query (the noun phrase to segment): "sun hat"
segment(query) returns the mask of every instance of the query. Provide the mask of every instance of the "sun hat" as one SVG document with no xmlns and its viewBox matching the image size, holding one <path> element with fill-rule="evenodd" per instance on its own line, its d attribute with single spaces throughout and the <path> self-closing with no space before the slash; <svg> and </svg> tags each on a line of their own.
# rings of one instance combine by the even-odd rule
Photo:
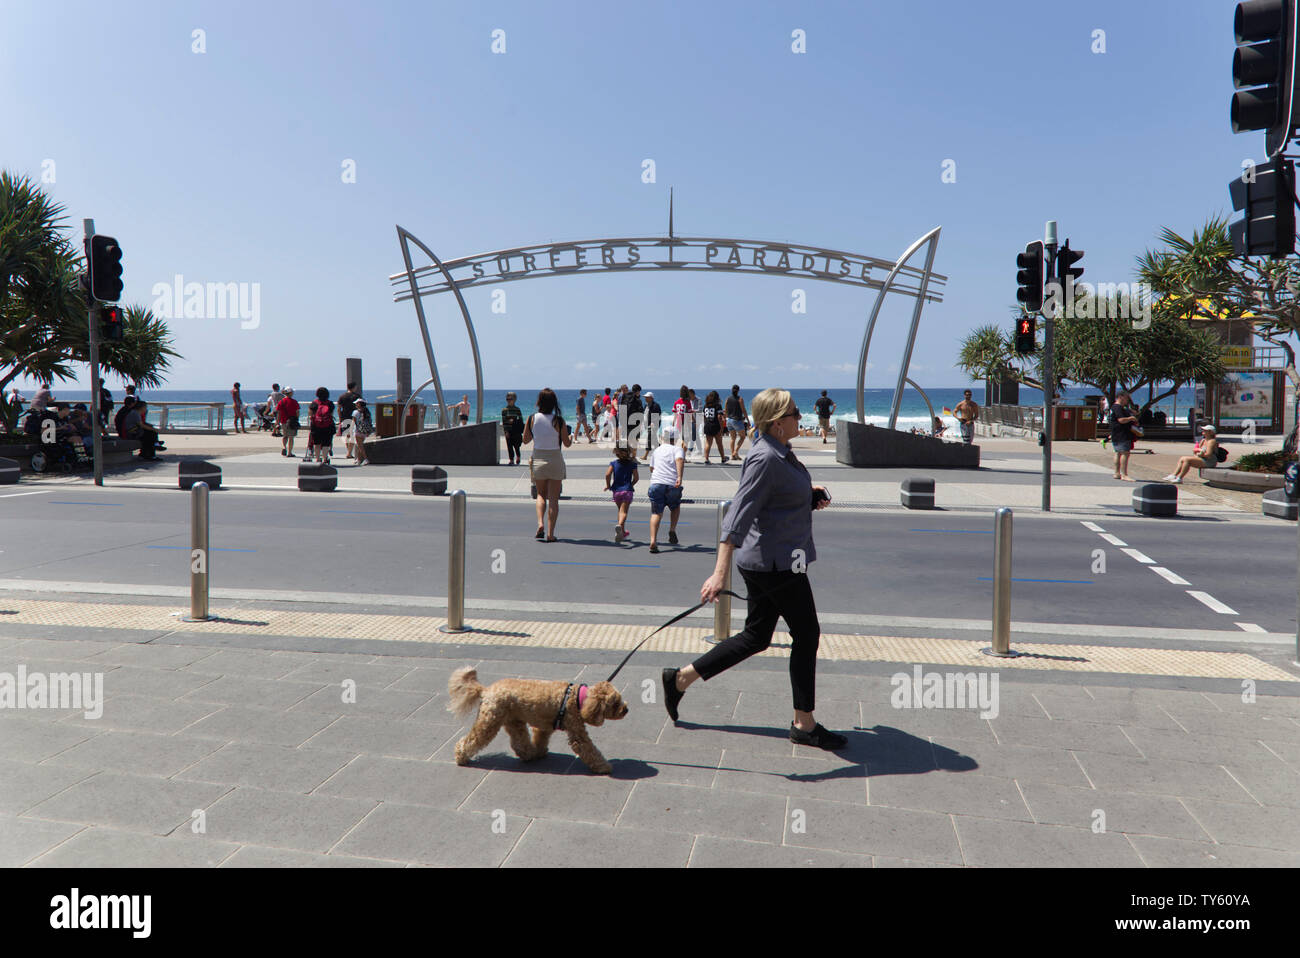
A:
<svg viewBox="0 0 1300 958">
<path fill-rule="evenodd" d="M 1212 433 L 1216 433 L 1217 431 L 1214 425 L 1210 424 L 1208 424 L 1201 426 L 1201 431 L 1207 431 Z"/>
</svg>

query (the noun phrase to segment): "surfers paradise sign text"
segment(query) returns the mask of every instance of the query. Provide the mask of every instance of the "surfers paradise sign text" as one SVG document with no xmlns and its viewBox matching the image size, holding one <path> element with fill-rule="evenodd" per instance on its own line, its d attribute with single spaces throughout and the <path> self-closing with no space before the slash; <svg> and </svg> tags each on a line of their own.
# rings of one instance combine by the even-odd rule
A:
<svg viewBox="0 0 1300 958">
<path fill-rule="evenodd" d="M 712 270 L 792 276 L 879 289 L 895 263 L 834 250 L 744 240 L 651 238 L 598 240 L 533 246 L 493 252 L 443 262 L 459 288 L 544 276 L 606 271 L 672 270 L 693 271 Z M 421 296 L 450 291 L 452 287 L 435 265 L 415 270 Z M 903 268 L 893 286 L 901 291 L 915 291 L 920 284 L 921 269 Z M 932 275 L 925 299 L 941 302 L 944 276 Z M 392 278 L 395 285 L 408 283 L 405 272 Z M 394 297 L 397 301 L 411 299 L 410 288 Z"/>
</svg>

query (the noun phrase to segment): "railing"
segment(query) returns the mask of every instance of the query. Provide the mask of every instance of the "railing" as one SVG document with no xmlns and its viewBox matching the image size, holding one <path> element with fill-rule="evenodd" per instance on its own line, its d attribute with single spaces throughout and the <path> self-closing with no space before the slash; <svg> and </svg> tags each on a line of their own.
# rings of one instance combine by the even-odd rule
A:
<svg viewBox="0 0 1300 958">
<path fill-rule="evenodd" d="M 182 429 L 204 429 L 217 432 L 224 432 L 224 411 L 226 403 L 222 402 L 211 403 L 199 402 L 167 402 L 148 400 L 148 407 L 151 414 L 156 412 L 155 425 L 160 433 Z M 249 410 L 250 416 L 253 411 L 250 405 Z"/>
<path fill-rule="evenodd" d="M 989 405 L 980 408 L 980 421 L 984 423 L 1035 430 L 1042 430 L 1043 412 L 1042 407 L 1014 405 Z"/>
<path fill-rule="evenodd" d="M 1267 369 L 1284 369 L 1287 364 L 1287 356 L 1283 347 L 1276 345 L 1253 347 L 1253 367 Z"/>
</svg>

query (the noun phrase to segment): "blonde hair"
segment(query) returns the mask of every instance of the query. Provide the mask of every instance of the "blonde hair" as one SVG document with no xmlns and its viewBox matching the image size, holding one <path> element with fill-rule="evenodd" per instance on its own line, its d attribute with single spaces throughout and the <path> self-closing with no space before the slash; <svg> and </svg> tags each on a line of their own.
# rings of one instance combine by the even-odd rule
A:
<svg viewBox="0 0 1300 958">
<path fill-rule="evenodd" d="M 792 396 L 787 390 L 770 388 L 762 391 L 751 401 L 750 410 L 753 417 L 756 430 L 766 433 L 772 424 L 782 418 L 792 403 Z"/>
</svg>

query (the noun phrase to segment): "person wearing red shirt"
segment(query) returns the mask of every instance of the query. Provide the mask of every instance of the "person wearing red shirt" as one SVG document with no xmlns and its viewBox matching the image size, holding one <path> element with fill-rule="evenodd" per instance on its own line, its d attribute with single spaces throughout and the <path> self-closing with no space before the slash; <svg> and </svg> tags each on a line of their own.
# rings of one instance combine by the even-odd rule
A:
<svg viewBox="0 0 1300 958">
<path fill-rule="evenodd" d="M 281 427 L 282 437 L 282 455 L 292 458 L 294 454 L 293 447 L 295 438 L 300 427 L 299 419 L 300 405 L 294 397 L 294 391 L 292 387 L 285 387 L 284 396 L 277 405 L 275 411 L 277 419 Z"/>
</svg>

